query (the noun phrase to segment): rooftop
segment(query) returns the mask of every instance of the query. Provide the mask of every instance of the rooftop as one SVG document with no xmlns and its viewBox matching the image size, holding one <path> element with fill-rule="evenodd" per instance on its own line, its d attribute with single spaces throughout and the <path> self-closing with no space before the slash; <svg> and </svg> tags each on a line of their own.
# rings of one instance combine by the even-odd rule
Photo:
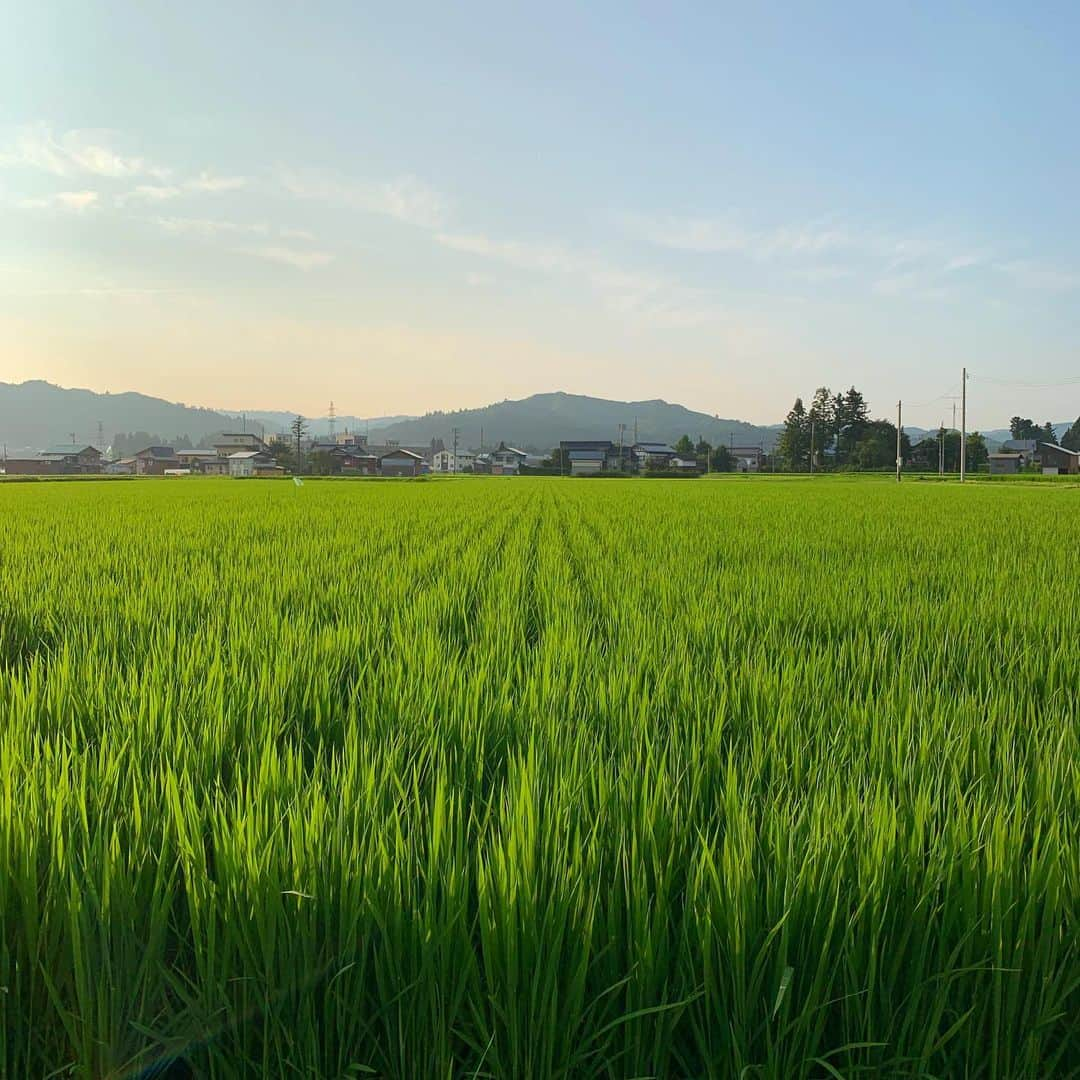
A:
<svg viewBox="0 0 1080 1080">
<path fill-rule="evenodd" d="M 65 444 L 48 448 L 42 452 L 41 456 L 45 457 L 74 456 L 84 453 L 88 451 L 98 455 L 100 453 L 95 447 L 88 445 Z"/>
</svg>

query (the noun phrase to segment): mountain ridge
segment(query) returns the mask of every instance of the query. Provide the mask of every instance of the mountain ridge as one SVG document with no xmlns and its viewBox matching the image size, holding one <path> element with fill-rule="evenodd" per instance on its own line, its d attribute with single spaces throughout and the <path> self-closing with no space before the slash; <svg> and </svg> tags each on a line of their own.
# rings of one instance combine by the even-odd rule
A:
<svg viewBox="0 0 1080 1080">
<path fill-rule="evenodd" d="M 761 425 L 704 413 L 662 398 L 625 401 L 559 391 L 544 392 L 467 409 L 432 411 L 421 416 L 335 416 L 336 431 L 378 433 L 377 442 L 395 440 L 406 445 L 423 445 L 440 438 L 449 446 L 457 426 L 462 449 L 493 445 L 503 441 L 527 450 L 546 452 L 561 439 L 617 439 L 638 440 L 673 443 L 683 435 L 706 438 L 710 443 L 772 447 L 784 425 Z M 296 414 L 285 410 L 246 410 L 235 412 L 175 402 L 134 391 L 113 393 L 61 387 L 40 379 L 17 383 L 0 383 L 0 437 L 9 456 L 30 454 L 59 443 L 110 444 L 115 435 L 142 431 L 168 441 L 187 437 L 194 445 L 225 430 L 253 430 L 268 438 L 287 429 Z M 329 434 L 329 417 L 306 418 L 309 433 L 317 437 Z M 1010 436 L 1007 428 L 983 431 L 990 444 L 999 444 Z M 929 429 L 905 427 L 913 442 L 933 434 Z M 1070 426 L 1070 421 L 1054 424 L 1059 439 Z"/>
</svg>

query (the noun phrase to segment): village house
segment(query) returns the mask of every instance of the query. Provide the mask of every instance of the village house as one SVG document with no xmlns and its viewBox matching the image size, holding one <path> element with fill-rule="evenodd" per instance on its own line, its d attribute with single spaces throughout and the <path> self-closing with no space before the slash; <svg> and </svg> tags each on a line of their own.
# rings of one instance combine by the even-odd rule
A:
<svg viewBox="0 0 1080 1080">
<path fill-rule="evenodd" d="M 220 459 L 216 452 L 212 450 L 176 450 L 175 455 L 182 468 L 187 468 L 194 472 L 203 472 L 203 466 L 209 463 L 217 463 Z"/>
<path fill-rule="evenodd" d="M 387 452 L 379 458 L 379 471 L 381 475 L 389 477 L 415 477 L 426 471 L 426 464 L 423 457 L 411 450 L 398 447 Z"/>
<path fill-rule="evenodd" d="M 748 473 L 761 471 L 764 464 L 764 450 L 760 447 L 731 447 L 728 452 L 734 461 L 734 471 Z"/>
<path fill-rule="evenodd" d="M 214 451 L 220 458 L 228 458 L 234 453 L 240 451 L 252 451 L 265 453 L 269 448 L 259 436 L 247 432 L 233 433 L 222 433 L 213 444 Z"/>
<path fill-rule="evenodd" d="M 521 467 L 526 461 L 528 456 L 524 451 L 508 446 L 504 442 L 500 442 L 499 446 L 489 454 L 490 469 L 491 475 L 517 475 Z"/>
<path fill-rule="evenodd" d="M 669 469 L 671 461 L 677 456 L 675 451 L 669 444 L 650 442 L 637 442 L 631 448 L 637 471 L 663 471 Z"/>
<path fill-rule="evenodd" d="M 252 450 L 245 450 L 232 453 L 228 459 L 229 476 L 236 478 L 259 477 L 270 477 L 284 475 L 284 469 L 276 463 L 270 455 L 264 452 Z"/>
<path fill-rule="evenodd" d="M 9 476 L 22 475 L 57 475 L 62 474 L 64 470 L 58 462 L 37 457 L 31 458 L 5 458 L 0 464 L 0 471 Z"/>
<path fill-rule="evenodd" d="M 683 473 L 698 473 L 702 467 L 696 458 L 687 458 L 676 456 L 670 458 L 667 468 L 674 472 Z"/>
<path fill-rule="evenodd" d="M 569 475 L 575 476 L 598 475 L 604 473 L 629 472 L 632 459 L 631 448 L 627 446 L 622 448 L 610 440 L 562 440 L 559 445 L 562 458 L 569 466 Z"/>
<path fill-rule="evenodd" d="M 1014 475 L 1019 473 L 1024 465 L 1024 456 L 1019 453 L 992 453 L 988 455 L 990 475 Z"/>
<path fill-rule="evenodd" d="M 174 448 L 166 446 L 150 446 L 134 454 L 136 475 L 164 475 L 166 469 L 172 470 L 182 467 Z"/>
<path fill-rule="evenodd" d="M 451 473 L 472 472 L 476 456 L 472 451 L 461 450 L 457 451 L 456 458 L 453 449 L 443 449 L 436 452 L 432 458 L 432 468 L 434 472 L 445 473 Z"/>
<path fill-rule="evenodd" d="M 378 471 L 378 457 L 360 446 L 349 444 L 337 446 L 331 454 L 332 468 L 336 474 L 349 475 L 376 475 Z"/>
<path fill-rule="evenodd" d="M 1080 475 L 1080 451 L 1070 450 L 1057 444 L 1041 443 L 1039 447 L 1039 452 L 1043 475 Z"/>
<path fill-rule="evenodd" d="M 52 447 L 39 454 L 42 461 L 57 464 L 59 473 L 72 474 L 89 474 L 100 473 L 102 457 L 100 451 L 92 446 L 71 444 Z"/>
</svg>

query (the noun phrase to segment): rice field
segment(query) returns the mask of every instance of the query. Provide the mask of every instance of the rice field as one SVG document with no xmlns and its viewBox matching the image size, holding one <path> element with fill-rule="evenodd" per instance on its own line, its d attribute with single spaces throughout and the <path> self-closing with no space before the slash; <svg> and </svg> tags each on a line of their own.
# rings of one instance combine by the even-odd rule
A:
<svg viewBox="0 0 1080 1080">
<path fill-rule="evenodd" d="M 968 485 L 839 480 L 572 481 L 555 478 L 382 483 L 187 481 L 0 485 L 0 1074 L 6 1077 L 771 1077 L 1080 1077 L 1080 488 L 1050 485 Z"/>
</svg>

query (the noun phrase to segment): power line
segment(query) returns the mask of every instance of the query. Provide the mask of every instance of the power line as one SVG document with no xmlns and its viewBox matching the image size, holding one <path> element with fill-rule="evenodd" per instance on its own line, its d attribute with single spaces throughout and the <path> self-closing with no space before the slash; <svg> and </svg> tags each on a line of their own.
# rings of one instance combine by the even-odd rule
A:
<svg viewBox="0 0 1080 1080">
<path fill-rule="evenodd" d="M 1000 379 L 988 376 L 979 376 L 980 380 L 991 384 L 1004 386 L 1016 389 L 1039 390 L 1052 389 L 1080 385 L 1080 377 L 1075 377 L 1055 382 L 1034 383 L 1024 380 L 1016 380 Z"/>
</svg>

